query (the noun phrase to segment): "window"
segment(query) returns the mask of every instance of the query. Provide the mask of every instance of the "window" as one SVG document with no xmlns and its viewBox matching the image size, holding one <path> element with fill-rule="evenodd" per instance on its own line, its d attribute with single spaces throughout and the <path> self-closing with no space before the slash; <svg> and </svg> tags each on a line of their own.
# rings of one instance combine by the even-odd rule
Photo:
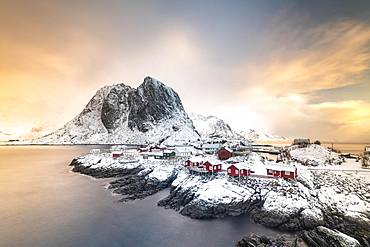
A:
<svg viewBox="0 0 370 247">
<path fill-rule="evenodd" d="M 226 170 L 229 172 L 227 173 L 231 173 L 231 169 Z"/>
<path fill-rule="evenodd" d="M 237 170 L 234 172 L 237 174 L 239 174 L 239 171 Z"/>
</svg>

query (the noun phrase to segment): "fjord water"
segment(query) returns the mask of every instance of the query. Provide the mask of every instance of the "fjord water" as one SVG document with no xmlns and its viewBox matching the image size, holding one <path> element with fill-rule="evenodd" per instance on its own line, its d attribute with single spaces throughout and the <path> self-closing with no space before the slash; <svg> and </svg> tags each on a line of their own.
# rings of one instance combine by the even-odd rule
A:
<svg viewBox="0 0 370 247">
<path fill-rule="evenodd" d="M 234 217 L 212 220 L 195 220 L 181 215 L 177 212 L 156 206 L 157 201 L 166 196 L 168 190 L 160 192 L 151 197 L 125 204 L 118 202 L 119 197 L 113 196 L 105 188 L 107 181 L 94 179 L 71 172 L 68 165 L 73 157 L 86 153 L 91 147 L 83 146 L 55 147 L 47 146 L 25 146 L 21 147 L 0 147 L 0 246 L 172 246 L 234 246 L 236 241 L 248 232 L 261 233 L 273 235 L 277 233 L 250 222 L 247 216 Z"/>
</svg>

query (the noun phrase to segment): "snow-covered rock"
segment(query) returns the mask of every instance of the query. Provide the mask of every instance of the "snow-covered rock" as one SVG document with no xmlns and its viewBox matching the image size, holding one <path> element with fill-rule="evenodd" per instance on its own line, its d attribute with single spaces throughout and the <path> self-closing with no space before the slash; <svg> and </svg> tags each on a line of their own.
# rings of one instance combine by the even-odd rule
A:
<svg viewBox="0 0 370 247">
<path fill-rule="evenodd" d="M 333 152 L 322 146 L 314 144 L 310 144 L 309 146 L 305 147 L 292 146 L 289 151 L 291 158 L 303 164 L 308 165 L 318 166 L 325 165 L 335 165 L 340 164 L 343 162 L 342 161 L 337 153 Z"/>
<path fill-rule="evenodd" d="M 123 157 L 115 159 L 106 154 L 95 155 L 89 154 L 76 159 L 73 163 L 74 170 L 97 177 L 119 177 L 116 181 L 112 182 L 109 188 L 114 192 L 124 196 L 124 200 L 143 198 L 169 186 L 171 187 L 171 192 L 167 197 L 159 201 L 157 205 L 177 210 L 182 214 L 194 218 L 206 218 L 221 217 L 229 215 L 236 216 L 247 212 L 253 220 L 260 224 L 285 230 L 301 231 L 308 230 L 306 238 L 311 236 L 317 240 L 334 239 L 339 247 L 341 243 L 356 245 L 356 241 L 366 246 L 370 241 L 370 199 L 366 195 L 370 193 L 369 183 L 360 179 L 351 179 L 346 176 L 337 175 L 331 171 L 308 170 L 306 166 L 297 165 L 298 173 L 298 180 L 277 179 L 258 177 L 236 178 L 228 177 L 225 173 L 210 175 L 202 175 L 191 173 L 181 165 L 183 160 L 172 161 L 162 160 L 148 160 L 140 159 L 135 162 L 135 157 L 131 160 L 134 164 L 129 165 L 130 161 Z M 245 162 L 252 167 L 264 167 L 269 161 L 264 160 L 257 154 L 251 153 Z M 321 225 L 329 230 L 319 228 Z"/>
<path fill-rule="evenodd" d="M 124 84 L 119 84 L 111 86 L 107 86 L 99 90 L 79 115 L 60 129 L 50 134 L 38 139 L 34 140 L 34 143 L 46 143 L 53 144 L 62 143 L 85 144 L 104 144 L 129 143 L 138 144 L 158 142 L 163 142 L 166 144 L 171 144 L 198 140 L 199 137 L 190 119 L 185 111 L 178 95 L 174 90 L 155 79 L 150 77 L 146 77 L 141 85 L 136 89 Z"/>
</svg>

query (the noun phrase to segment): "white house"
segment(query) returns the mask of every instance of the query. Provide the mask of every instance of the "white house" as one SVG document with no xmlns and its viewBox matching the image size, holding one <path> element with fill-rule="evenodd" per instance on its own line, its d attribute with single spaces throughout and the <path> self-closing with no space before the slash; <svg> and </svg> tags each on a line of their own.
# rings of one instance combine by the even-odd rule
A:
<svg viewBox="0 0 370 247">
<path fill-rule="evenodd" d="M 189 157 L 196 153 L 195 152 L 194 148 L 191 146 L 177 146 L 179 147 L 175 147 L 174 150 L 176 154 L 177 157 Z"/>
<path fill-rule="evenodd" d="M 206 143 L 202 145 L 202 149 L 205 153 L 212 154 L 216 153 L 221 147 L 222 145 L 219 143 Z"/>
</svg>

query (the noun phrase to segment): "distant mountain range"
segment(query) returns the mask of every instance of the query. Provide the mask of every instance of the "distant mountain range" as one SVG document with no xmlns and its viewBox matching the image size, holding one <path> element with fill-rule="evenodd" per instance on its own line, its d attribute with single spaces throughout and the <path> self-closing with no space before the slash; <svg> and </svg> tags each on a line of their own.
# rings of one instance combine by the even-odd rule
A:
<svg viewBox="0 0 370 247">
<path fill-rule="evenodd" d="M 240 134 L 231 129 L 231 127 L 223 120 L 214 116 L 204 116 L 197 114 L 191 113 L 190 117 L 196 129 L 202 138 L 214 138 L 235 139 L 239 139 L 243 138 Z"/>
<path fill-rule="evenodd" d="M 123 143 L 132 144 L 158 143 L 169 144 L 178 144 L 196 141 L 202 139 L 212 138 L 235 139 L 247 139 L 252 141 L 261 140 L 278 140 L 286 138 L 260 133 L 254 130 L 238 132 L 234 130 L 224 121 L 214 116 L 203 116 L 196 114 L 187 114 L 177 93 L 171 88 L 151 77 L 146 77 L 139 87 L 133 88 L 123 83 L 100 88 L 79 115 L 59 129 L 43 137 L 32 140 L 32 143 L 53 144 L 119 144 Z"/>
<path fill-rule="evenodd" d="M 0 131 L 0 141 L 4 141 L 2 142 L 7 141 L 10 139 L 12 139 L 12 135 L 4 132 Z"/>
<path fill-rule="evenodd" d="M 196 129 L 202 138 L 212 138 L 235 139 L 246 139 L 252 141 L 284 141 L 290 139 L 285 137 L 274 135 L 268 134 L 256 131 L 257 130 L 250 129 L 243 131 L 238 132 L 238 131 L 232 129 L 229 124 L 228 124 L 223 120 L 217 117 L 213 116 L 204 116 L 197 114 L 192 113 L 190 116 Z"/>
</svg>

